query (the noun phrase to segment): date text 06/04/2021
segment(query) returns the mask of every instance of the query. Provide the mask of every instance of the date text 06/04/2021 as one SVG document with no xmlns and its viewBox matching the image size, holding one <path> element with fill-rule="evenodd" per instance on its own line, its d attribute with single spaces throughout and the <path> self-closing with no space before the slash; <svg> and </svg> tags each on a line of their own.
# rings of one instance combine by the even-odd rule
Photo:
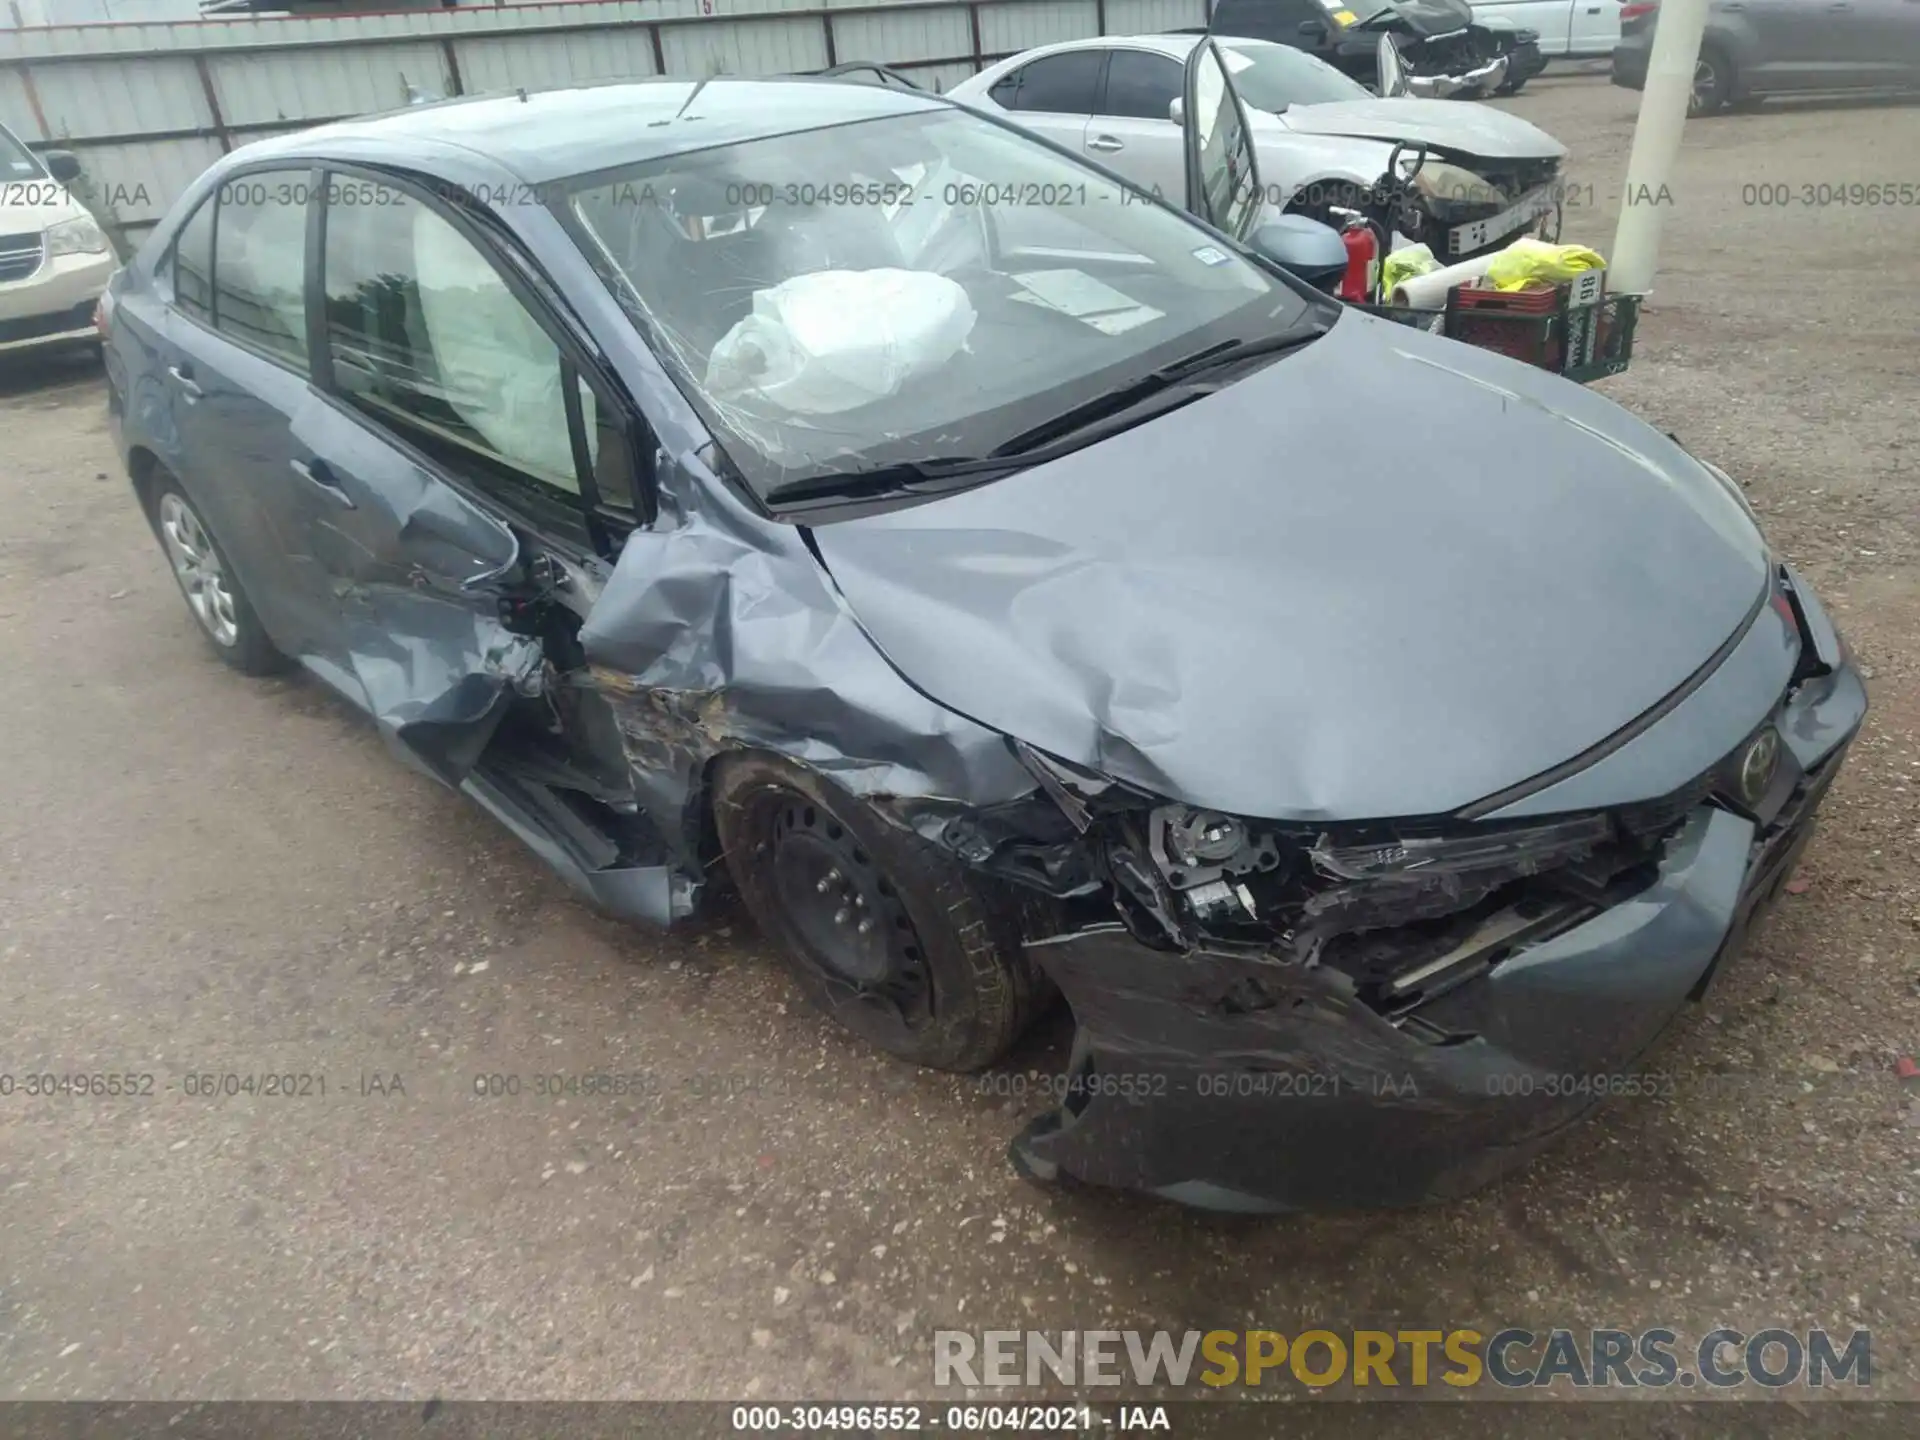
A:
<svg viewBox="0 0 1920 1440">
<path fill-rule="evenodd" d="M 1149 1404 L 1092 1405 L 1080 1402 L 1060 1404 L 947 1405 L 893 1404 L 792 1404 L 736 1405 L 731 1410 L 731 1427 L 739 1433 L 809 1433 L 847 1431 L 865 1434 L 918 1431 L 960 1435 L 1041 1434 L 1084 1434 L 1105 1430 L 1170 1432 L 1173 1427 L 1165 1406 Z"/>
</svg>

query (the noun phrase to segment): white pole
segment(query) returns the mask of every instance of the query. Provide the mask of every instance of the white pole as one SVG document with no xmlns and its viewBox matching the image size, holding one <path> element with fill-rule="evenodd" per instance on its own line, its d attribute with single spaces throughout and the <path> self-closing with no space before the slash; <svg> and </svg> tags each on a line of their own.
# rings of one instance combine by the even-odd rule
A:
<svg viewBox="0 0 1920 1440">
<path fill-rule="evenodd" d="M 1708 9 L 1708 0 L 1661 0 L 1627 171 L 1620 218 L 1608 264 L 1608 288 L 1616 293 L 1648 294 L 1654 278 L 1662 219 L 1673 202 L 1668 183 L 1679 149 Z"/>
</svg>

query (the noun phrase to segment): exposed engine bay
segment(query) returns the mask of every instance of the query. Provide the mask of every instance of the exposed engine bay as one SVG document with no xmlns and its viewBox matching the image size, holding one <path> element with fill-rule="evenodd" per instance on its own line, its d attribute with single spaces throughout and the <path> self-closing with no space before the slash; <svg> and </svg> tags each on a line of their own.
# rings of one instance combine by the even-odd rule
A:
<svg viewBox="0 0 1920 1440">
<path fill-rule="evenodd" d="M 1466 822 L 1453 818 L 1329 826 L 1253 820 L 1156 799 L 1015 745 L 1048 798 L 950 820 L 939 838 L 972 864 L 1071 902 L 1097 895 L 1108 898 L 1136 940 L 1160 950 L 1233 950 L 1291 965 L 1328 966 L 1346 974 L 1361 1001 L 1392 1021 L 1488 970 L 1515 951 L 1575 927 L 1654 882 L 1665 845 L 1710 790 L 1710 776 L 1663 800 L 1540 821 Z"/>
<path fill-rule="evenodd" d="M 1393 0 L 1352 27 L 1357 32 L 1392 36 L 1408 93 L 1431 98 L 1478 98 L 1497 92 L 1512 92 L 1543 67 L 1536 32 L 1495 27 L 1476 22 L 1465 0 Z"/>
</svg>

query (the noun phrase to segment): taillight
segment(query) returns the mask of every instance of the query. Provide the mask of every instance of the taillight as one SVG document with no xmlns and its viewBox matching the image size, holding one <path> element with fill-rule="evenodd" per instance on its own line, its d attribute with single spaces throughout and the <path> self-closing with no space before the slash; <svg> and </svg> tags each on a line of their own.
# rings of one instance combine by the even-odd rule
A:
<svg viewBox="0 0 1920 1440">
<path fill-rule="evenodd" d="M 1619 17 L 1622 22 L 1654 14 L 1659 8 L 1658 0 L 1633 0 L 1621 6 Z"/>
<path fill-rule="evenodd" d="M 99 338 L 104 342 L 108 337 L 114 301 L 110 290 L 102 293 L 96 303 L 93 313 L 93 325 Z"/>
</svg>

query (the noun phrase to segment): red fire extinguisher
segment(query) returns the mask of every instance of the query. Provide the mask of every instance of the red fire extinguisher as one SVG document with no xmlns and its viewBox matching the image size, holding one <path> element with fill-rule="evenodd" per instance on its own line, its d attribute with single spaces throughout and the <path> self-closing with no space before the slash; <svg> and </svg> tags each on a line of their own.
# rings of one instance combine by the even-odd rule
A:
<svg viewBox="0 0 1920 1440">
<path fill-rule="evenodd" d="M 1364 217 L 1354 216 L 1346 221 L 1341 234 L 1347 257 L 1346 269 L 1337 289 L 1338 298 L 1348 302 L 1368 302 L 1372 300 L 1377 277 L 1378 245 L 1372 225 Z"/>
</svg>

